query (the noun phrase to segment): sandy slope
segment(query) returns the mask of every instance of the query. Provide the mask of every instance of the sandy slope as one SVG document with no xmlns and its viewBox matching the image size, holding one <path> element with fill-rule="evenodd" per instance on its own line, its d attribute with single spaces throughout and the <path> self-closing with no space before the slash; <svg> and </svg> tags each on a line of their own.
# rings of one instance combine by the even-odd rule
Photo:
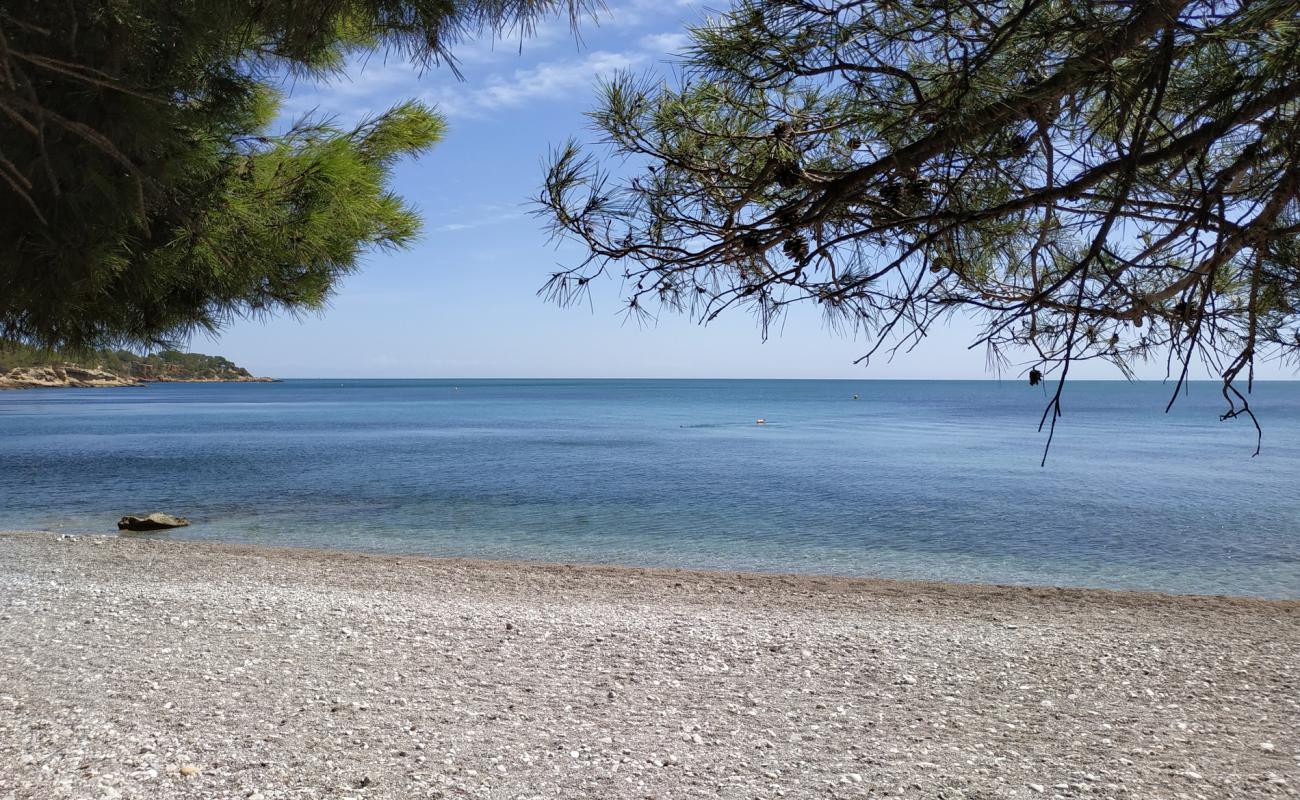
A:
<svg viewBox="0 0 1300 800">
<path fill-rule="evenodd" d="M 0 798 L 116 797 L 853 798 L 1192 798 L 1295 797 L 1300 790 L 1300 603 L 1132 594 L 446 561 L 117 538 L 62 541 L 49 534 L 0 534 Z"/>
</svg>

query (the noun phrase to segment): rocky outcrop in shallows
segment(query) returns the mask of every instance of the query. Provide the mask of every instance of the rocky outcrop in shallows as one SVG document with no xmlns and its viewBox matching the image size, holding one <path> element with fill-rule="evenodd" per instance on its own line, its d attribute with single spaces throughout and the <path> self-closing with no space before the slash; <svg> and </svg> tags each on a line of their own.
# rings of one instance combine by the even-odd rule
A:
<svg viewBox="0 0 1300 800">
<path fill-rule="evenodd" d="M 120 531 L 137 532 L 156 531 L 188 526 L 190 522 L 186 519 L 163 513 L 153 513 L 143 516 L 123 516 L 116 525 Z"/>
</svg>

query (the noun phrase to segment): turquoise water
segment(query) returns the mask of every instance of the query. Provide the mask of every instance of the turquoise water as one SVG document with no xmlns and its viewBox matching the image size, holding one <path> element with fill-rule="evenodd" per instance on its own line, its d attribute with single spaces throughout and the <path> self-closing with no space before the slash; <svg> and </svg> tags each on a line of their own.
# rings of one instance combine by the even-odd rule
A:
<svg viewBox="0 0 1300 800">
<path fill-rule="evenodd" d="M 710 381 L 331 381 L 254 384 L 164 384 L 138 389 L 0 392 L 0 528 L 112 532 L 120 514 L 162 510 L 188 516 L 195 524 L 172 537 L 479 557 L 1147 589 L 1300 598 L 1300 383 L 1257 384 L 1254 399 L 1265 429 L 1263 454 L 1251 459 L 1255 435 L 1247 422 L 1218 422 L 1221 400 L 1214 384 L 1195 384 L 1169 416 L 1162 413 L 1170 388 L 1161 384 L 1077 383 L 1067 390 L 1065 412 L 1046 469 L 1038 466 L 1044 439 L 1035 429 L 1046 395 L 1018 382 Z"/>
</svg>

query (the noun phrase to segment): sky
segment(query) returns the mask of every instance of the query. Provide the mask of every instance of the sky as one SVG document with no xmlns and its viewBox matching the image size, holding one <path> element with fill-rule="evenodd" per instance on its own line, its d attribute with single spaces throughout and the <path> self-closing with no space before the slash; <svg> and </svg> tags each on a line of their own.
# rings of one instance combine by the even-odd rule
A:
<svg viewBox="0 0 1300 800">
<path fill-rule="evenodd" d="M 616 279 L 597 283 L 589 306 L 559 308 L 536 294 L 551 272 L 578 261 L 578 249 L 550 243 L 542 221 L 529 212 L 541 184 L 546 153 L 571 137 L 590 142 L 595 136 L 584 114 L 595 106 L 597 81 L 621 69 L 670 75 L 675 57 L 687 43 L 686 27 L 701 22 L 709 12 L 693 0 L 610 0 L 607 13 L 581 20 L 576 38 L 566 17 L 544 21 L 531 38 L 478 39 L 456 48 L 463 81 L 445 67 L 422 71 L 400 59 L 374 55 L 351 64 L 345 75 L 323 83 L 287 83 L 284 115 L 330 114 L 346 124 L 413 97 L 434 105 L 449 123 L 445 139 L 423 158 L 398 166 L 394 189 L 419 209 L 425 221 L 425 236 L 406 252 L 368 254 L 360 271 L 344 280 L 324 313 L 235 323 L 214 339 L 196 337 L 189 349 L 223 355 L 259 374 L 285 378 L 318 377 L 598 377 L 943 379 L 1021 378 L 1021 369 L 992 373 L 983 349 L 969 349 L 977 327 L 961 318 L 937 330 L 911 352 L 854 365 L 871 343 L 827 331 L 815 313 L 795 311 L 764 341 L 754 319 L 742 311 L 703 326 L 666 312 L 648 326 L 624 318 Z M 1079 378 L 1117 378 L 1112 367 L 1080 363 L 1071 372 Z M 1146 377 L 1162 377 L 1163 364 L 1141 371 Z"/>
</svg>

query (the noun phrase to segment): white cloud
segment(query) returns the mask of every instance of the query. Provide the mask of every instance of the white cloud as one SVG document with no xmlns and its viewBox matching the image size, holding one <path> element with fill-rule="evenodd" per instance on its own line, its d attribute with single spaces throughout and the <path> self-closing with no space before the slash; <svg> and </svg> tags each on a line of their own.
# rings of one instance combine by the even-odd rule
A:
<svg viewBox="0 0 1300 800">
<path fill-rule="evenodd" d="M 636 27 L 652 23 L 658 24 L 696 21 L 706 6 L 701 0 L 626 0 L 613 7 L 600 19 L 607 27 L 622 28 Z"/>
<path fill-rule="evenodd" d="M 343 75 L 320 83 L 302 82 L 287 87 L 282 119 L 296 119 L 311 112 L 335 117 L 341 125 L 354 124 L 366 115 L 381 112 L 402 99 L 417 98 L 433 104 L 447 117 L 478 118 L 537 102 L 563 98 L 573 92 L 588 90 L 615 71 L 640 67 L 679 54 L 689 45 L 689 36 L 679 30 L 662 30 L 667 18 L 682 13 L 693 16 L 695 0 L 629 0 L 596 19 L 583 18 L 576 39 L 566 17 L 543 20 L 531 36 L 522 40 L 523 58 L 548 50 L 562 49 L 563 41 L 578 49 L 585 35 L 606 40 L 607 47 L 565 58 L 553 58 L 508 72 L 508 65 L 519 62 L 521 42 L 517 32 L 494 39 L 487 37 L 463 42 L 454 49 L 465 80 L 457 80 L 445 65 L 424 70 L 405 59 L 374 55 L 353 60 Z M 599 31 L 639 26 L 648 16 L 661 31 L 623 37 L 600 36 Z"/>
<path fill-rule="evenodd" d="M 461 43 L 452 48 L 458 64 L 467 75 L 473 71 L 473 67 L 537 53 L 567 41 L 573 44 L 577 42 L 567 16 L 557 16 L 544 19 L 537 23 L 529 35 L 524 36 L 517 30 L 506 31 L 499 36 L 485 35 Z"/>
<path fill-rule="evenodd" d="M 676 55 L 682 53 L 690 42 L 689 35 L 683 32 L 672 32 L 668 33 L 649 34 L 641 38 L 640 44 L 645 50 L 656 53 L 671 55 Z"/>
<path fill-rule="evenodd" d="M 619 70 L 640 66 L 649 59 L 645 52 L 621 52 L 595 51 L 578 60 L 546 62 L 531 68 L 516 70 L 508 76 L 494 75 L 480 83 L 444 84 L 424 94 L 424 98 L 433 103 L 448 116 L 475 117 L 503 109 L 517 107 L 533 101 L 558 98 L 575 89 L 588 89 L 599 79 Z"/>
<path fill-rule="evenodd" d="M 451 233 L 503 223 L 516 221 L 524 216 L 522 210 L 498 205 L 488 205 L 481 208 L 478 216 L 469 218 L 462 221 L 448 223 L 436 226 L 432 230 L 438 233 Z"/>
<path fill-rule="evenodd" d="M 344 74 L 319 81 L 296 81 L 283 87 L 288 96 L 281 109 L 282 118 L 295 121 L 305 115 L 333 117 L 343 126 L 354 124 L 367 115 L 382 112 L 401 100 L 416 96 L 420 89 L 420 67 L 404 59 L 372 57 L 357 60 L 349 64 Z"/>
</svg>

